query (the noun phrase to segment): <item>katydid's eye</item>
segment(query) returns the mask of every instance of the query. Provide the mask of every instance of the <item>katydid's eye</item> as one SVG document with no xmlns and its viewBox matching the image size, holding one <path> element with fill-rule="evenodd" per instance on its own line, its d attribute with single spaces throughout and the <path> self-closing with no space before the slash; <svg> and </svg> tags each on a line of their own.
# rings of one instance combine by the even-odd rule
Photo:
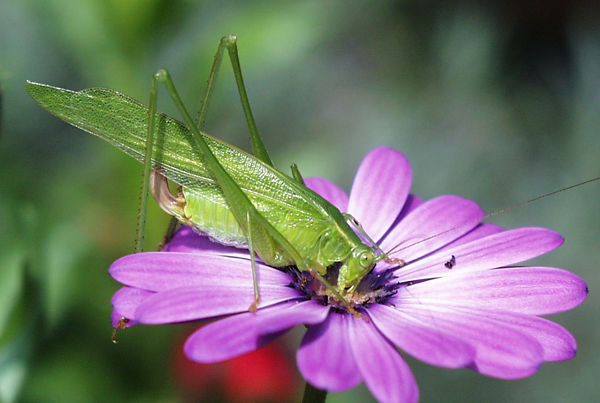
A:
<svg viewBox="0 0 600 403">
<path fill-rule="evenodd" d="M 360 263 L 362 267 L 366 268 L 370 266 L 373 260 L 373 254 L 368 252 L 365 252 L 360 255 Z"/>
</svg>

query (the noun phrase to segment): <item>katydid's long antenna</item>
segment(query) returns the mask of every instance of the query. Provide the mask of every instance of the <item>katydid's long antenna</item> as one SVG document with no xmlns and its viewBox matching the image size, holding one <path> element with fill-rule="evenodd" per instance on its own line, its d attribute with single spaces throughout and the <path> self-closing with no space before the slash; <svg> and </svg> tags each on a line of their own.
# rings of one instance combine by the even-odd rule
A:
<svg viewBox="0 0 600 403">
<path fill-rule="evenodd" d="M 575 188 L 596 181 L 600 180 L 600 176 L 582 182 L 547 193 L 526 201 L 503 209 L 492 212 L 483 217 L 483 219 L 489 218 L 498 215 L 502 214 L 513 209 L 521 207 L 541 199 Z"/>
<path fill-rule="evenodd" d="M 526 201 L 498 210 L 492 212 L 479 219 L 470 220 L 461 224 L 452 227 L 448 229 L 409 244 L 401 248 L 397 249 L 402 244 L 399 244 L 391 248 L 387 253 L 388 256 L 394 253 L 396 253 L 427 241 L 467 225 L 484 220 L 488 218 L 496 216 L 517 208 L 522 207 L 533 202 L 540 200 L 559 193 L 594 182 L 600 180 L 600 176 L 565 187 L 553 191 L 536 197 Z"/>
</svg>

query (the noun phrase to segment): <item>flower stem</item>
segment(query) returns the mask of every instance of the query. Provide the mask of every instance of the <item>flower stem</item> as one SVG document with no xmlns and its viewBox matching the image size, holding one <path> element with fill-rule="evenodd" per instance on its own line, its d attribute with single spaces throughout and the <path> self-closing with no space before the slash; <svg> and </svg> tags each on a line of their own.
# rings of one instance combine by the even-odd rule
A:
<svg viewBox="0 0 600 403">
<path fill-rule="evenodd" d="M 313 386 L 308 382 L 306 382 L 303 399 L 302 398 L 302 403 L 323 403 L 326 401 L 327 391 L 318 389 Z"/>
</svg>

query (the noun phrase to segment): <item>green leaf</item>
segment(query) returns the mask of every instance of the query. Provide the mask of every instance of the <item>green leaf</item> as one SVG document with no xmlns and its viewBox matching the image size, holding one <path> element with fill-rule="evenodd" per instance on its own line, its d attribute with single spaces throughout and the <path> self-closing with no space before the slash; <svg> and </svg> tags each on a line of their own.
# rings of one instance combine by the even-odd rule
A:
<svg viewBox="0 0 600 403">
<path fill-rule="evenodd" d="M 27 372 L 28 362 L 32 352 L 33 338 L 33 321 L 30 325 L 9 343 L 0 348 L 0 401 L 8 403 L 16 401 Z"/>
</svg>

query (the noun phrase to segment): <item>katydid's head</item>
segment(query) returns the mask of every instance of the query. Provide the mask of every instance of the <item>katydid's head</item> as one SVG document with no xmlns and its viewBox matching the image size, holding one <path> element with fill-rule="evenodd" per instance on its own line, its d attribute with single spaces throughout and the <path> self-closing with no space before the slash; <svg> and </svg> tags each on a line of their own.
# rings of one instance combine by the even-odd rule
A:
<svg viewBox="0 0 600 403">
<path fill-rule="evenodd" d="M 376 256 L 372 248 L 364 244 L 359 244 L 352 249 L 350 254 L 340 268 L 338 278 L 338 288 L 342 294 L 353 292 L 361 281 L 373 268 L 376 262 Z"/>
</svg>

